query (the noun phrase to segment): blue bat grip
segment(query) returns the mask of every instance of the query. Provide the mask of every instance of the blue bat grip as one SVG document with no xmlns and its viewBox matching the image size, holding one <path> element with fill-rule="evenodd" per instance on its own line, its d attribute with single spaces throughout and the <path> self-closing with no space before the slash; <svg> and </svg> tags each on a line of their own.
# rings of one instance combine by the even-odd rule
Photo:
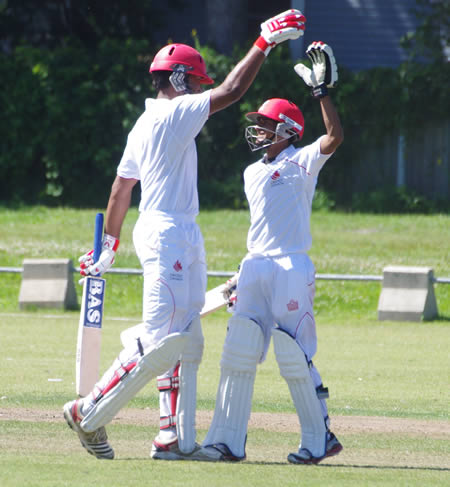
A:
<svg viewBox="0 0 450 487">
<path fill-rule="evenodd" d="M 94 245 L 94 262 L 97 262 L 101 254 L 102 247 L 103 231 L 103 226 L 104 218 L 103 213 L 97 213 L 95 222 Z"/>
</svg>

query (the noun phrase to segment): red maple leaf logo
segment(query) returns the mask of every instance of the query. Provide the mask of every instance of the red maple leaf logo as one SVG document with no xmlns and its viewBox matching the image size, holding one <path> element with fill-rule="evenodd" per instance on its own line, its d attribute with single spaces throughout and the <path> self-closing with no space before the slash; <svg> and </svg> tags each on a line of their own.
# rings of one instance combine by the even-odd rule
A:
<svg viewBox="0 0 450 487">
<path fill-rule="evenodd" d="M 280 177 L 280 175 L 279 171 L 275 171 L 271 176 L 271 179 L 275 181 L 276 180 Z"/>
<path fill-rule="evenodd" d="M 176 272 L 180 272 L 182 270 L 182 266 L 180 262 L 179 261 L 178 259 L 173 266 L 173 267 Z"/>
<path fill-rule="evenodd" d="M 298 301 L 291 299 L 287 305 L 288 312 L 289 311 L 294 311 L 299 309 Z"/>
</svg>

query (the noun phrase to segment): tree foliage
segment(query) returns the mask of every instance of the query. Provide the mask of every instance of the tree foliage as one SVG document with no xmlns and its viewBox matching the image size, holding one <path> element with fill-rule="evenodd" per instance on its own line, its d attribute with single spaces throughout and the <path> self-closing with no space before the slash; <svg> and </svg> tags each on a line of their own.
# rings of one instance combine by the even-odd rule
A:
<svg viewBox="0 0 450 487">
<path fill-rule="evenodd" d="M 127 134 L 144 108 L 144 98 L 154 95 L 148 70 L 149 63 L 159 47 L 146 39 L 139 39 L 139 29 L 124 21 L 123 28 L 117 13 L 122 1 L 111 2 L 111 12 L 95 19 L 92 37 L 85 37 L 82 29 L 77 35 L 69 35 L 59 42 L 49 41 L 47 48 L 35 47 L 27 37 L 20 43 L 16 28 L 15 48 L 0 55 L 0 77 L 2 84 L 0 95 L 0 130 L 3 135 L 0 147 L 0 204 L 39 203 L 53 205 L 102 206 L 106 204 L 112 182 L 126 142 Z M 319 181 L 323 204 L 342 206 L 353 205 L 347 172 L 365 163 L 366 152 L 383 141 L 387 134 L 400 130 L 409 138 L 425 123 L 439 122 L 448 119 L 450 92 L 444 88 L 450 78 L 450 65 L 440 57 L 428 63 L 408 62 L 396 69 L 378 68 L 354 73 L 341 68 L 339 84 L 332 94 L 345 130 L 345 142 L 329 162 Z M 302 144 L 311 142 L 324 132 L 319 105 L 293 70 L 287 47 L 283 45 L 273 50 L 252 86 L 240 102 L 211 117 L 197 139 L 199 158 L 199 186 L 202 206 L 241 207 L 246 205 L 242 185 L 242 169 L 258 156 L 251 153 L 244 138 L 245 113 L 257 109 L 264 100 L 271 97 L 286 97 L 300 106 L 305 116 L 305 133 Z M 202 46 L 194 35 L 193 42 L 205 58 L 209 73 L 219 84 L 250 46 L 237 46 L 232 56 L 225 56 L 206 46 Z M 43 10 L 57 4 L 97 7 L 101 2 L 34 2 L 30 0 L 16 0 L 0 13 L 0 26 L 4 26 L 5 17 L 12 20 L 39 3 Z M 129 9 L 156 8 L 153 2 L 128 2 Z M 377 201 L 377 208 L 386 200 L 379 195 L 373 200 L 360 198 L 361 206 Z M 408 200 L 402 192 L 398 199 L 399 205 Z M 133 29 L 133 38 L 126 36 Z"/>
<path fill-rule="evenodd" d="M 406 34 L 401 40 L 401 44 L 409 53 L 411 61 L 418 59 L 434 62 L 448 62 L 450 53 L 450 2 L 447 0 L 416 0 L 416 7 L 412 10 L 419 21 L 419 25 L 417 29 Z"/>
</svg>

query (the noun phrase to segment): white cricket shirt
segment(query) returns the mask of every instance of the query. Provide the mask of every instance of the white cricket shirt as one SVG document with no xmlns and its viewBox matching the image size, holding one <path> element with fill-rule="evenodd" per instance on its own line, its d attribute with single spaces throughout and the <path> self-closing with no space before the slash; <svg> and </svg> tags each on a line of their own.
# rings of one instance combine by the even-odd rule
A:
<svg viewBox="0 0 450 487">
<path fill-rule="evenodd" d="M 313 197 L 319 172 L 323 165 L 332 154 L 325 155 L 320 152 L 320 138 L 312 144 L 298 149 L 291 145 L 279 154 L 273 162 L 265 163 L 264 158 L 248 166 L 244 172 L 245 192 L 249 203 L 251 222 L 247 240 L 248 252 L 253 255 L 276 256 L 293 253 L 305 253 L 310 249 L 312 241 L 310 229 L 310 218 Z"/>
<path fill-rule="evenodd" d="M 211 89 L 200 94 L 190 94 L 179 96 L 173 99 L 146 99 L 144 112 L 139 118 L 128 136 L 127 144 L 117 170 L 119 177 L 139 179 L 141 184 L 141 200 L 138 211 L 158 211 L 171 214 L 197 215 L 199 210 L 197 183 L 197 155 L 195 139 L 208 118 L 209 114 Z"/>
</svg>

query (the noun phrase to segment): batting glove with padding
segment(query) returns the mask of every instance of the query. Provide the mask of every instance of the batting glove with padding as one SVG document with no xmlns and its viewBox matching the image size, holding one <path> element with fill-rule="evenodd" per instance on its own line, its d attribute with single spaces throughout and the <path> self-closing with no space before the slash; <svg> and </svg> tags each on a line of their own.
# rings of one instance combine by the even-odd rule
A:
<svg viewBox="0 0 450 487">
<path fill-rule="evenodd" d="M 112 265 L 115 259 L 115 255 L 119 245 L 119 239 L 107 234 L 104 234 L 102 245 L 102 250 L 98 261 L 94 263 L 93 255 L 94 251 L 92 250 L 79 258 L 80 266 L 80 273 L 83 277 L 88 275 L 95 276 L 104 274 Z"/>
<path fill-rule="evenodd" d="M 308 46 L 306 53 L 312 64 L 312 70 L 301 63 L 297 64 L 294 68 L 296 72 L 304 81 L 307 85 L 312 87 L 312 96 L 316 98 L 327 96 L 328 92 L 328 88 L 334 87 L 338 79 L 338 73 L 337 66 L 333 52 L 330 46 L 321 41 L 316 41 Z"/>
<path fill-rule="evenodd" d="M 295 9 L 290 9 L 267 20 L 261 24 L 261 33 L 254 45 L 260 48 L 267 57 L 272 47 L 287 40 L 294 40 L 302 36 L 304 32 L 306 19 L 300 11 Z"/>
<path fill-rule="evenodd" d="M 229 280 L 227 280 L 226 284 L 222 292 L 224 298 L 227 302 L 227 311 L 233 314 L 237 298 L 236 291 L 239 276 L 239 272 L 235 273 Z"/>
<path fill-rule="evenodd" d="M 228 300 L 232 294 L 236 289 L 239 276 L 239 273 L 235 273 L 229 280 L 227 280 L 223 289 L 222 292 L 224 299 Z"/>
</svg>

